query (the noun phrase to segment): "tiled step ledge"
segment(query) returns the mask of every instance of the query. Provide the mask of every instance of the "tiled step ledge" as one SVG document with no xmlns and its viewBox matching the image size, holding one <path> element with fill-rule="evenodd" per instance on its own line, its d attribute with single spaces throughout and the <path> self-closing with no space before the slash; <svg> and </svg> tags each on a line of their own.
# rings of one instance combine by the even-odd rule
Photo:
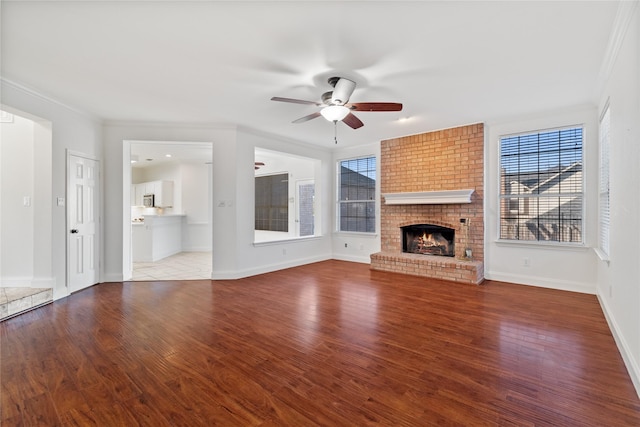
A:
<svg viewBox="0 0 640 427">
<path fill-rule="evenodd" d="M 395 253 L 379 252 L 371 255 L 371 269 L 412 275 L 477 285 L 484 281 L 484 270 L 483 261 L 463 260 L 447 257 L 428 255 L 401 253 Z"/>
<path fill-rule="evenodd" d="M 53 292 L 51 288 L 36 288 L 14 287 L 0 287 L 0 321 L 5 320 L 21 313 L 41 306 L 48 303 L 52 302 L 53 298 Z"/>
</svg>

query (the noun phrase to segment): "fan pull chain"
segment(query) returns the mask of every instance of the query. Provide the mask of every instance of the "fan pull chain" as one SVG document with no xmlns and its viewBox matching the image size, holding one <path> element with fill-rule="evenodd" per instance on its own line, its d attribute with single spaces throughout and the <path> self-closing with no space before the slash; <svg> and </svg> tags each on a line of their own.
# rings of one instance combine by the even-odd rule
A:
<svg viewBox="0 0 640 427">
<path fill-rule="evenodd" d="M 334 139 L 336 145 L 338 143 L 337 138 L 337 120 L 332 121 L 334 122 Z"/>
</svg>

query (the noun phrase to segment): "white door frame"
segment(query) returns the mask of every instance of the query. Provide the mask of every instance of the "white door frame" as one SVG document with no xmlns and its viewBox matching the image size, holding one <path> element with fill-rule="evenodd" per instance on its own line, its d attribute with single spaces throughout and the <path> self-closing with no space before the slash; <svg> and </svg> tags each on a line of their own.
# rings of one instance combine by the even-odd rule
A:
<svg viewBox="0 0 640 427">
<path fill-rule="evenodd" d="M 96 162 L 97 166 L 97 184 L 95 188 L 94 200 L 97 214 L 96 222 L 97 222 L 94 242 L 95 260 L 96 264 L 95 268 L 96 274 L 95 280 L 100 281 L 101 271 L 101 243 L 102 227 L 101 214 L 102 184 L 101 163 L 99 159 L 84 153 L 66 149 L 66 162 L 65 173 L 66 177 L 65 212 L 65 238 L 66 260 L 66 278 L 65 283 L 67 294 L 71 294 L 71 275 L 70 277 L 71 265 L 70 246 L 69 241 L 71 233 L 71 207 L 68 202 L 71 189 L 70 169 L 71 165 L 71 156 L 84 158 Z"/>
</svg>

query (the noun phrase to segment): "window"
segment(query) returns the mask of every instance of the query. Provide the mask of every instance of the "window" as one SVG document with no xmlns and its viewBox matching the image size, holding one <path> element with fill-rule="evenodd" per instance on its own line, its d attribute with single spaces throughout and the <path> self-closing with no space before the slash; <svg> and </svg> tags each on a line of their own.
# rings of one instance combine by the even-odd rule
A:
<svg viewBox="0 0 640 427">
<path fill-rule="evenodd" d="M 289 215 L 288 210 L 288 173 L 273 175 L 255 177 L 255 230 L 262 230 L 288 232 Z"/>
<path fill-rule="evenodd" d="M 500 161 L 501 165 L 500 182 L 500 239 L 524 241 L 538 241 L 572 243 L 583 243 L 583 237 L 583 180 L 582 167 L 583 127 L 572 127 L 560 129 L 508 136 L 500 138 Z"/>
<path fill-rule="evenodd" d="M 362 158 L 340 161 L 338 173 L 339 180 L 338 187 L 339 196 L 338 201 L 338 217 L 339 231 L 358 232 L 366 232 L 371 233 L 375 232 L 375 200 L 376 178 L 376 161 L 375 157 Z"/>
<path fill-rule="evenodd" d="M 600 120 L 600 133 L 599 137 L 600 147 L 600 156 L 599 163 L 600 174 L 599 197 L 599 247 L 604 255 L 609 255 L 610 214 L 609 195 L 609 165 L 610 129 L 610 112 L 608 104 Z"/>
</svg>

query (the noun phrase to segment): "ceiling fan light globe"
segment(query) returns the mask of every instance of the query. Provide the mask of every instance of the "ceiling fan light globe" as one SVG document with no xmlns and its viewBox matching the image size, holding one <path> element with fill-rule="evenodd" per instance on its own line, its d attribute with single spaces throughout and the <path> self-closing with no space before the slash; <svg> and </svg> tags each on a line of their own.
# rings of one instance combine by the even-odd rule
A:
<svg viewBox="0 0 640 427">
<path fill-rule="evenodd" d="M 344 119 L 349 113 L 350 109 L 344 106 L 340 105 L 335 105 L 331 106 L 324 107 L 320 112 L 323 117 L 329 121 L 340 121 Z"/>
</svg>

